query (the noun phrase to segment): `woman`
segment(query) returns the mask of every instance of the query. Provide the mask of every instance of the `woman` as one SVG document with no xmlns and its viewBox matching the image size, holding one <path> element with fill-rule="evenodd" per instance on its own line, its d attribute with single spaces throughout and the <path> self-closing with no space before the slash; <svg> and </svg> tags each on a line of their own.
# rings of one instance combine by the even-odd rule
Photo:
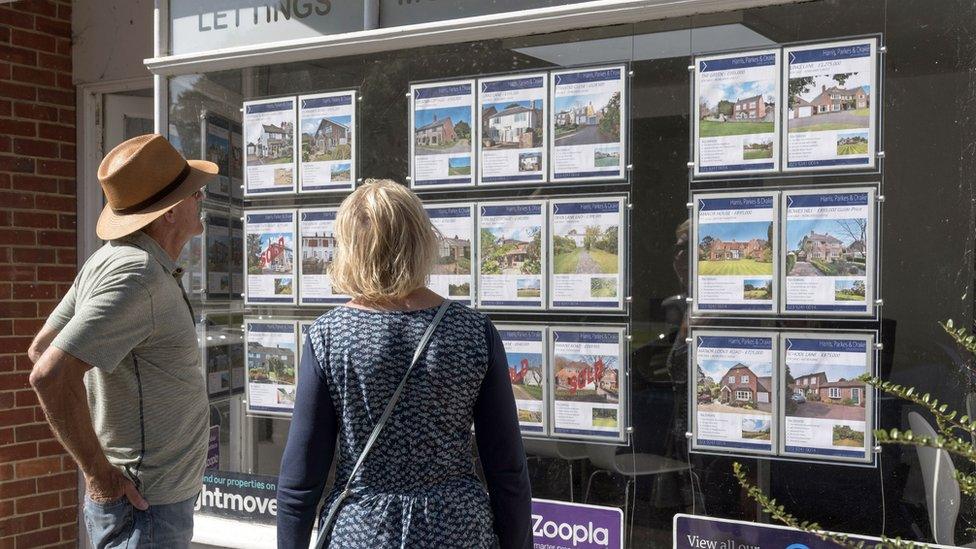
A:
<svg viewBox="0 0 976 549">
<path fill-rule="evenodd" d="M 504 349 L 497 331 L 486 316 L 455 303 L 450 305 L 409 378 L 405 389 L 352 485 L 352 495 L 342 504 L 329 539 L 332 548 L 484 547 L 531 548 L 530 525 L 531 494 Z M 438 237 L 418 197 L 405 187 L 388 180 L 372 180 L 353 192 L 340 206 L 335 225 L 337 252 L 330 271 L 333 290 L 353 297 L 350 302 L 321 316 L 309 329 L 299 366 L 298 394 L 278 482 L 278 548 L 306 548 L 334 454 L 338 453 L 335 484 L 322 506 L 324 515 L 341 491 L 374 426 L 406 372 L 417 345 L 444 299 L 425 287 L 437 254 Z M 471 450 L 472 422 L 487 486 L 487 493 L 475 473 Z"/>
</svg>

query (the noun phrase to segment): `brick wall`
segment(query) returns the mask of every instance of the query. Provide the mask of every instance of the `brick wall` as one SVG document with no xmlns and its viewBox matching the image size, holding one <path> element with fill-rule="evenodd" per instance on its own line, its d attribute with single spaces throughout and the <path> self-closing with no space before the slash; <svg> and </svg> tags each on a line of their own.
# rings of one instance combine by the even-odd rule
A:
<svg viewBox="0 0 976 549">
<path fill-rule="evenodd" d="M 76 271 L 75 124 L 75 95 L 71 71 L 71 2 L 66 0 L 29 0 L 0 5 L 0 548 L 73 547 L 77 544 L 77 473 L 72 461 L 52 434 L 27 380 L 31 365 L 25 353 L 31 340 L 61 296 L 66 292 Z"/>
</svg>

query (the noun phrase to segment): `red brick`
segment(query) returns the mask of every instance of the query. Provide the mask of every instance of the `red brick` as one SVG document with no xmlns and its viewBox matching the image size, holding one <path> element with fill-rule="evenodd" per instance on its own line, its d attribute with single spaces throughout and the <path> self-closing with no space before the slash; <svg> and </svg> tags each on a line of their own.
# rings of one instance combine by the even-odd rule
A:
<svg viewBox="0 0 976 549">
<path fill-rule="evenodd" d="M 14 335 L 27 336 L 33 337 L 35 335 L 39 332 L 46 319 L 36 318 L 34 319 L 17 319 L 13 320 L 13 329 Z M 53 284 L 48 286 L 53 288 Z"/>
<path fill-rule="evenodd" d="M 23 352 L 18 350 L 19 354 L 15 355 L 15 371 L 30 372 L 33 368 L 33 364 L 30 359 L 26 354 L 26 348 Z M 26 334 L 30 337 L 23 338 L 24 340 L 33 339 L 35 334 Z M 36 421 L 47 421 L 43 418 Z"/>
<path fill-rule="evenodd" d="M 77 473 L 72 460 L 70 470 L 62 473 L 55 474 L 44 479 L 42 488 L 43 490 L 58 491 L 71 488 L 77 486 Z M 64 450 L 57 441 L 52 441 L 56 443 L 60 454 L 65 454 Z M 61 456 L 56 456 L 51 459 L 61 459 Z M 42 442 L 41 445 L 46 445 L 51 442 Z"/>
<path fill-rule="evenodd" d="M 31 281 L 35 280 L 36 274 L 35 268 L 32 266 L 16 265 L 0 265 L 0 280 L 11 281 Z M 0 234 L 2 234 L 3 230 L 0 230 Z"/>
<path fill-rule="evenodd" d="M 7 119 L 0 119 L 0 133 L 19 136 L 34 137 L 36 134 L 36 123 L 27 121 L 19 121 Z"/>
<path fill-rule="evenodd" d="M 10 137 L 6 136 L 0 136 L 0 151 L 5 152 L 11 152 L 11 141 Z"/>
<path fill-rule="evenodd" d="M 58 217 L 59 218 L 58 225 L 60 229 L 75 230 L 76 228 L 76 216 L 72 214 L 59 214 Z"/>
<path fill-rule="evenodd" d="M 40 512 L 58 508 L 60 505 L 60 498 L 58 493 L 48 493 L 19 499 L 16 503 L 17 514 L 39 513 Z M 43 489 L 43 483 L 39 486 Z"/>
<path fill-rule="evenodd" d="M 4 24 L 25 29 L 32 29 L 34 26 L 34 16 L 30 14 L 21 12 L 8 4 L 7 6 L 0 6 L 0 24 Z"/>
<path fill-rule="evenodd" d="M 73 177 L 76 173 L 76 166 L 74 160 L 37 160 L 37 172 L 44 175 L 52 175 L 66 177 Z M 55 153 L 55 157 L 58 155 Z"/>
<path fill-rule="evenodd" d="M 15 439 L 14 436 L 14 428 L 8 428 L 6 429 L 0 429 L 0 445 L 8 445 L 13 443 Z"/>
<path fill-rule="evenodd" d="M 13 329 L 13 321 L 8 319 L 4 320 L 0 320 L 0 336 L 8 336 L 14 334 Z M 14 369 L 12 365 L 0 365 L 0 371 L 11 371 Z"/>
<path fill-rule="evenodd" d="M 37 53 L 31 49 L 3 44 L 0 44 L 0 60 L 7 61 L 13 63 L 32 66 L 37 64 Z M 12 34 L 19 31 L 14 30 Z"/>
<path fill-rule="evenodd" d="M 11 222 L 12 216 L 10 211 L 0 211 L 0 227 L 7 227 L 11 226 Z M 9 175 L 8 173 L 3 175 Z"/>
<path fill-rule="evenodd" d="M 37 444 L 34 442 L 27 442 L 22 444 L 6 445 L 0 447 L 0 462 L 7 462 L 16 461 L 33 458 L 37 456 Z M 0 500 L 6 497 L 0 493 Z M 18 375 L 18 377 L 27 377 L 22 375 Z M 1 490 L 3 485 L 0 485 Z"/>
<path fill-rule="evenodd" d="M 70 4 L 59 4 L 57 18 L 63 20 L 67 21 L 71 21 L 72 8 Z"/>
<path fill-rule="evenodd" d="M 23 173 L 33 173 L 35 168 L 35 163 L 34 159 L 15 156 L 3 155 L 0 158 L 0 170 L 5 171 Z M 0 204 L 6 204 L 0 199 Z M 15 193 L 5 193 L 9 195 Z M 29 197 L 31 195 L 24 195 Z"/>
<path fill-rule="evenodd" d="M 38 52 L 37 65 L 43 68 L 66 72 L 71 72 L 72 68 L 71 56 L 58 55 L 53 53 Z"/>
<path fill-rule="evenodd" d="M 60 147 L 58 143 L 49 141 L 42 141 L 25 138 L 16 138 L 13 143 L 13 153 L 21 155 L 34 157 L 59 158 L 60 154 Z"/>
<path fill-rule="evenodd" d="M 57 305 L 59 303 L 55 301 L 48 301 L 46 302 L 38 302 L 38 316 L 42 318 L 46 318 L 50 316 Z"/>
<path fill-rule="evenodd" d="M 22 174 L 14 174 L 12 180 L 12 189 L 38 192 L 51 193 L 57 193 L 59 189 L 58 180 L 52 177 L 45 177 Z"/>
<path fill-rule="evenodd" d="M 6 43 L 10 43 L 10 27 L 6 26 L 0 26 L 0 42 Z"/>
<path fill-rule="evenodd" d="M 58 13 L 58 8 L 56 4 L 49 0 L 20 0 L 17 4 L 17 8 L 22 11 L 50 17 L 57 17 Z"/>
<path fill-rule="evenodd" d="M 10 499 L 32 494 L 36 494 L 36 483 L 34 479 L 25 479 L 8 482 L 0 483 L 0 499 Z M 1 529 L 0 535 L 5 535 Z"/>
<path fill-rule="evenodd" d="M 61 37 L 71 37 L 71 25 L 69 22 L 59 21 L 42 17 L 36 17 L 35 28 L 39 31 L 48 34 Z"/>
<path fill-rule="evenodd" d="M 12 464 L 0 464 L 0 481 L 5 481 L 13 479 L 14 475 L 14 469 Z"/>
<path fill-rule="evenodd" d="M 77 507 L 67 507 L 61 509 L 53 510 L 42 513 L 42 526 L 46 527 L 69 524 L 73 524 L 77 518 Z"/>
<path fill-rule="evenodd" d="M 57 250 L 57 263 L 64 265 L 77 265 L 77 252 L 75 249 L 63 248 Z"/>
<path fill-rule="evenodd" d="M 13 299 L 55 299 L 55 285 L 51 284 L 15 283 L 12 289 Z M 52 250 L 46 249 L 37 249 L 30 251 L 42 252 L 46 254 L 51 253 L 51 260 L 37 261 L 33 261 L 25 260 L 25 262 L 34 263 L 54 263 Z"/>
<path fill-rule="evenodd" d="M 16 407 L 22 407 L 37 406 L 39 403 L 37 396 L 33 389 L 25 390 L 14 392 L 15 397 Z"/>
<path fill-rule="evenodd" d="M 18 29 L 12 29 L 11 34 L 11 42 L 14 46 L 18 46 L 34 50 L 55 53 L 57 51 L 55 38 L 49 35 L 36 33 Z"/>
<path fill-rule="evenodd" d="M 0 536 L 8 536 L 32 531 L 38 529 L 40 525 L 40 516 L 36 514 L 13 518 L 0 521 Z"/>
<path fill-rule="evenodd" d="M 62 472 L 60 456 L 49 456 L 21 462 L 14 464 L 16 478 L 23 478 L 45 476 L 55 474 L 59 474 Z M 46 479 L 38 488 L 43 491 L 57 489 L 46 485 Z"/>
<path fill-rule="evenodd" d="M 75 87 L 71 74 L 64 72 L 57 73 L 56 83 L 57 87 L 65 90 L 74 91 Z"/>
<path fill-rule="evenodd" d="M 74 247 L 76 244 L 76 234 L 72 231 L 46 230 L 38 232 L 38 242 L 45 246 L 64 247 Z"/>
<path fill-rule="evenodd" d="M 60 158 L 65 159 L 71 159 L 73 160 L 77 158 L 77 150 L 75 144 L 61 143 L 60 148 Z"/>
<path fill-rule="evenodd" d="M 35 199 L 35 195 L 28 192 L 18 191 L 0 191 L 0 204 L 3 204 L 3 207 L 13 209 L 30 209 L 36 207 Z M 12 159 L 16 157 L 0 157 L 0 165 L 2 165 L 6 159 Z M 0 243 L 10 243 L 3 241 L 3 237 L 0 235 Z M 14 235 L 17 236 L 24 236 L 22 235 Z"/>
<path fill-rule="evenodd" d="M 65 454 L 65 450 L 58 440 L 50 440 L 46 441 L 42 441 L 38 443 L 38 457 L 51 456 L 60 456 Z M 57 489 L 67 487 L 65 486 L 58 486 L 50 485 L 49 489 Z M 47 480 L 44 482 L 48 483 L 51 481 Z"/>
<path fill-rule="evenodd" d="M 33 211 L 13 212 L 13 226 L 27 228 L 56 228 L 58 223 L 57 214 L 51 213 L 40 213 Z M 31 261 L 28 259 L 16 259 L 17 255 L 16 249 L 14 255 L 16 261 Z M 18 250 L 27 254 L 30 250 Z"/>
<path fill-rule="evenodd" d="M 10 116 L 12 113 L 12 106 L 10 101 L 6 100 L 0 100 L 0 116 Z M 9 65 L 0 63 L 0 79 L 9 79 L 10 75 Z"/>
<path fill-rule="evenodd" d="M 70 490 L 63 490 L 60 492 L 61 500 L 61 504 L 64 506 L 72 505 L 77 503 L 77 489 L 72 489 Z M 64 456 L 65 459 L 69 459 L 68 456 Z"/>
<path fill-rule="evenodd" d="M 70 109 L 61 108 L 59 111 L 59 121 L 63 124 L 69 125 L 73 127 L 75 126 L 76 118 L 76 114 L 75 109 Z"/>
<path fill-rule="evenodd" d="M 38 136 L 42 138 L 61 141 L 73 142 L 76 135 L 74 126 L 65 126 L 43 123 L 39 123 L 38 130 Z"/>
<path fill-rule="evenodd" d="M 46 547 L 61 541 L 61 529 L 57 527 L 43 530 L 33 531 L 16 536 L 16 549 L 21 549 L 42 547 Z M 32 516 L 40 516 L 36 514 Z"/>
<path fill-rule="evenodd" d="M 65 106 L 71 106 L 75 105 L 75 95 L 73 91 L 67 91 L 41 88 L 37 90 L 37 101 L 44 103 L 50 103 Z"/>
<path fill-rule="evenodd" d="M 44 440 L 50 440 L 55 437 L 46 423 L 40 423 L 35 425 L 21 426 L 15 428 L 15 435 L 17 443 L 28 442 L 34 442 Z M 56 469 L 44 472 L 43 474 L 49 474 L 53 472 L 60 472 L 60 461 Z M 17 477 L 36 476 L 32 475 L 22 474 L 18 472 Z"/>
<path fill-rule="evenodd" d="M 37 195 L 35 198 L 36 209 L 40 210 L 66 212 L 75 212 L 76 208 L 76 201 L 73 197 L 69 197 L 48 195 Z M 59 183 L 59 192 L 61 187 Z"/>
<path fill-rule="evenodd" d="M 43 106 L 32 103 L 18 102 L 13 105 L 13 112 L 15 116 L 22 118 L 28 118 L 56 122 L 59 115 L 58 108 L 50 106 Z"/>
<path fill-rule="evenodd" d="M 35 236 L 34 232 L 29 230 L 9 229 L 0 229 L 0 244 L 34 245 L 36 244 Z M 4 199 L 4 193 L 0 193 L 0 200 Z"/>
<path fill-rule="evenodd" d="M 13 83 L 8 81 L 0 81 L 0 97 L 7 97 L 16 99 L 33 100 L 37 99 L 37 90 L 35 87 Z"/>
<path fill-rule="evenodd" d="M 30 387 L 27 377 L 21 373 L 8 373 L 4 374 L 0 374 L 0 390 L 14 390 L 29 389 Z M 19 338 L 3 337 L 2 340 L 17 339 L 21 339 Z M 36 304 L 30 304 L 36 308 Z"/>
<path fill-rule="evenodd" d="M 37 266 L 37 281 L 62 281 L 69 282 L 74 280 L 76 271 L 75 267 L 55 266 Z M 48 308 L 39 304 L 38 315 L 47 315 L 49 312 Z M 49 309 L 52 310 L 55 304 L 51 304 Z"/>
</svg>

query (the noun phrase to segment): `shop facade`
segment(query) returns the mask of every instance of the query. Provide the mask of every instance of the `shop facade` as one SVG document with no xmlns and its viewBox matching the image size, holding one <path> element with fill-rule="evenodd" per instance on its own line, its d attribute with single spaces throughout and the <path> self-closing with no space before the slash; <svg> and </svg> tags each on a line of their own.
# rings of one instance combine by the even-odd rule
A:
<svg viewBox="0 0 976 549">
<path fill-rule="evenodd" d="M 184 284 L 194 303 L 211 406 L 211 445 L 194 540 L 203 546 L 265 547 L 274 542 L 274 487 L 287 434 L 304 327 L 344 297 L 332 293 L 328 281 L 335 207 L 364 178 L 390 178 L 412 186 L 445 236 L 432 287 L 488 314 L 503 331 L 540 517 L 537 542 L 560 543 L 560 525 L 590 523 L 592 546 L 663 547 L 671 545 L 678 513 L 770 523 L 733 474 L 734 461 L 746 467 L 746 477 L 796 516 L 835 531 L 962 544 L 974 512 L 965 495 L 958 514 L 943 492 L 935 493 L 916 449 L 878 444 L 872 429 L 906 429 L 920 408 L 857 379 L 867 373 L 931 394 L 963 414 L 976 388 L 971 362 L 937 323 L 973 324 L 974 220 L 976 8 L 972 2 L 866 1 L 769 1 L 421 2 L 232 2 L 214 9 L 172 0 L 156 4 L 155 56 L 145 62 L 154 77 L 154 126 L 189 158 L 206 158 L 221 165 L 221 176 L 207 188 L 205 233 L 186 248 Z"/>
</svg>

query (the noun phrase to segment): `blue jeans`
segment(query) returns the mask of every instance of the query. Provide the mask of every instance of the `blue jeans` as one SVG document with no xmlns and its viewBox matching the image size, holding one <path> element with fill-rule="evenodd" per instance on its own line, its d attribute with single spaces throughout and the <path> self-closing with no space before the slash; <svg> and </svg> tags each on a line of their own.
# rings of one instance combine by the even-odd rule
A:
<svg viewBox="0 0 976 549">
<path fill-rule="evenodd" d="M 163 505 L 152 505 L 145 511 L 136 510 L 125 496 L 119 499 L 105 503 L 95 502 L 85 496 L 84 511 L 86 526 L 92 546 L 96 549 L 156 549 L 178 549 L 189 548 L 193 532 L 193 512 L 196 496 L 185 501 Z"/>
</svg>

